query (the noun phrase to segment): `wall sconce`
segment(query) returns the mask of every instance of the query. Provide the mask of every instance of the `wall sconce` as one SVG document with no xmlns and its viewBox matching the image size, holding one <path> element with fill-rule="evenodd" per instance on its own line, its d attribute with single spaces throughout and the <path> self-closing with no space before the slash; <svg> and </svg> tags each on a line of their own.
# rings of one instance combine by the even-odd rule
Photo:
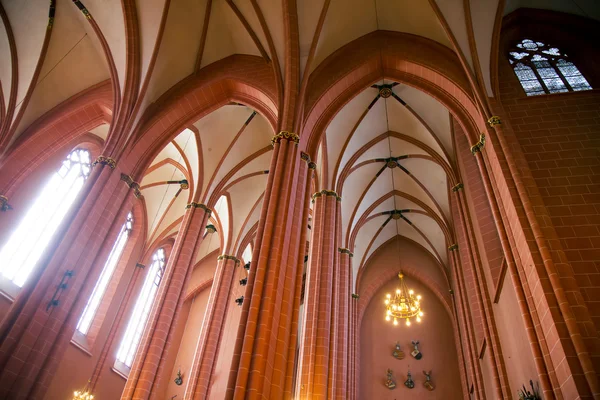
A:
<svg viewBox="0 0 600 400">
<path fill-rule="evenodd" d="M 248 278 L 244 278 L 240 280 L 239 283 L 242 286 L 246 286 L 247 284 Z"/>
<path fill-rule="evenodd" d="M 181 386 L 183 382 L 183 376 L 180 369 L 179 369 L 177 373 L 177 375 L 174 381 L 176 385 Z"/>
<path fill-rule="evenodd" d="M 236 297 L 235 301 L 238 306 L 242 306 L 242 305 L 244 301 L 244 296 L 241 296 L 237 298 Z"/>
</svg>

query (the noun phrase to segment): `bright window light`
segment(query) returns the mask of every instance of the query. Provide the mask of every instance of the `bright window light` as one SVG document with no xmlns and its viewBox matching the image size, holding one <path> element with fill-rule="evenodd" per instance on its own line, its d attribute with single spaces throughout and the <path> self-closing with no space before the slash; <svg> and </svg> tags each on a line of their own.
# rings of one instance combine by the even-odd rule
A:
<svg viewBox="0 0 600 400">
<path fill-rule="evenodd" d="M 152 262 L 147 274 L 140 294 L 137 300 L 131 317 L 128 324 L 117 354 L 117 360 L 129 367 L 132 367 L 133 360 L 143 333 L 144 328 L 148 319 L 164 270 L 165 262 L 165 254 L 163 249 L 159 248 L 152 257 Z"/>
<path fill-rule="evenodd" d="M 76 149 L 64 160 L 60 170 L 53 175 L 23 219 L 0 252 L 1 263 L 0 272 L 5 277 L 13 282 L 21 288 L 51 240 L 58 227 L 76 198 L 91 170 L 90 153 L 84 149 Z"/>
<path fill-rule="evenodd" d="M 87 303 L 77 326 L 77 330 L 84 335 L 88 333 L 89 329 L 113 274 L 124 249 L 126 243 L 132 230 L 133 220 L 133 216 L 129 212 L 126 222 L 122 227 L 120 232 L 107 260 L 90 297 Z"/>
</svg>

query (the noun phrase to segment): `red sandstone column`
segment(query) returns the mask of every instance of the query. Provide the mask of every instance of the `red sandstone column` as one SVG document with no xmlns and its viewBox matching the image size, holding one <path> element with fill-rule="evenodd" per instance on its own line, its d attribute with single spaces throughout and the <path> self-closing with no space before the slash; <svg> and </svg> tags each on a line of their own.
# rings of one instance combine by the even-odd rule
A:
<svg viewBox="0 0 600 400">
<path fill-rule="evenodd" d="M 236 257 L 228 255 L 221 255 L 219 257 L 203 322 L 185 392 L 184 399 L 190 400 L 195 399 L 202 400 L 208 398 L 212 373 L 217 360 L 217 353 L 221 339 L 229 302 L 234 300 L 230 296 L 235 268 L 240 262 Z"/>
<path fill-rule="evenodd" d="M 335 307 L 338 312 L 337 316 L 334 320 L 335 326 L 335 336 L 336 352 L 334 360 L 335 364 L 333 372 L 335 381 L 331 392 L 331 398 L 347 400 L 349 395 L 348 388 L 349 373 L 350 339 L 350 324 L 351 313 L 350 309 L 352 272 L 350 258 L 354 255 L 347 249 L 343 248 L 339 248 L 339 261 L 337 265 L 339 269 L 339 274 L 334 277 L 337 291 Z"/>
<path fill-rule="evenodd" d="M 0 326 L 0 399 L 29 399 L 41 397 L 49 385 L 58 364 L 75 330 L 72 315 L 81 313 L 82 309 L 77 308 L 79 297 L 84 289 L 98 277 L 90 273 L 105 243 L 115 241 L 116 235 L 110 236 L 112 224 L 122 224 L 121 213 L 130 210 L 133 202 L 133 194 L 128 185 L 139 195 L 136 184 L 129 178 L 126 186 L 121 179 L 121 175 L 113 159 L 104 158 L 103 162 L 98 163 L 94 168 L 83 189 L 51 241 L 46 252 L 28 279 Z M 66 287 L 57 289 L 61 283 L 66 283 Z M 66 271 L 74 271 L 70 277 Z"/>
<path fill-rule="evenodd" d="M 301 159 L 297 145 L 299 136 L 288 132 L 281 132 L 273 138 L 274 150 L 260 223 L 257 234 L 257 250 L 253 255 L 252 266 L 247 287 L 243 311 L 230 376 L 227 395 L 227 399 L 253 399 L 262 398 L 279 399 L 291 397 L 294 352 L 296 348 L 297 325 L 308 213 L 307 189 L 310 181 L 308 159 L 304 154 Z"/>
<path fill-rule="evenodd" d="M 203 232 L 211 211 L 204 204 L 192 203 L 188 205 L 163 275 L 157 297 L 144 332 L 121 399 L 146 399 L 150 398 L 154 389 L 158 387 L 160 374 L 164 368 L 165 360 L 169 351 L 175 324 L 184 301 L 184 291 L 192 271 L 193 262 L 201 241 Z"/>
<path fill-rule="evenodd" d="M 335 192 L 324 190 L 313 195 L 314 204 L 312 237 L 311 244 L 312 249 L 307 270 L 305 305 L 306 310 L 303 333 L 300 349 L 299 374 L 297 394 L 300 398 L 321 399 L 329 398 L 328 383 L 332 367 L 330 363 L 333 331 L 332 310 L 334 295 L 334 274 L 337 249 L 336 242 L 336 228 L 337 204 L 339 198 Z"/>
</svg>

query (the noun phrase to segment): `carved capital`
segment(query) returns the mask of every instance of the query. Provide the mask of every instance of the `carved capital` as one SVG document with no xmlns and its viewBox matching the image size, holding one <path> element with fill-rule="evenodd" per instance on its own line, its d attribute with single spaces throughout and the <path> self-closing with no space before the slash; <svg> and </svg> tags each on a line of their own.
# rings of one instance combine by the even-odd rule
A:
<svg viewBox="0 0 600 400">
<path fill-rule="evenodd" d="M 316 163 L 315 163 L 311 161 L 311 162 L 308 163 L 308 165 L 309 169 L 314 170 L 316 170 L 317 166 Z"/>
<path fill-rule="evenodd" d="M 146 266 L 144 264 L 140 263 L 136 263 L 136 267 L 142 269 L 144 269 Z"/>
<path fill-rule="evenodd" d="M 303 152 L 301 152 L 301 160 L 302 160 L 308 163 L 309 162 L 311 161 L 310 157 L 307 153 Z"/>
<path fill-rule="evenodd" d="M 298 144 L 299 142 L 299 136 L 295 133 L 286 131 L 282 131 L 277 134 L 273 136 L 271 142 L 273 146 L 277 143 L 279 143 L 283 139 L 294 142 L 294 143 Z"/>
<path fill-rule="evenodd" d="M 338 251 L 343 254 L 347 254 L 350 256 L 348 257 L 353 257 L 353 254 L 349 249 L 345 248 L 338 248 Z"/>
<path fill-rule="evenodd" d="M 218 260 L 232 260 L 234 261 L 236 266 L 240 263 L 240 260 L 234 256 L 229 255 L 225 254 L 218 256 Z"/>
<path fill-rule="evenodd" d="M 91 15 L 85 6 L 78 0 L 73 0 L 73 2 L 79 9 L 87 19 L 91 19 Z"/>
<path fill-rule="evenodd" d="M 186 205 L 186 209 L 197 208 L 203 209 L 209 216 L 212 212 L 211 208 L 210 210 L 206 205 L 200 203 L 192 202 Z"/>
<path fill-rule="evenodd" d="M 117 163 L 114 159 L 100 155 L 97 158 L 93 163 L 92 166 L 95 166 L 99 164 L 103 165 L 108 166 L 112 169 L 115 169 Z"/>
<path fill-rule="evenodd" d="M 0 195 L 0 211 L 5 212 L 9 210 L 11 210 L 14 208 L 8 203 L 8 199 L 6 196 Z"/>
<path fill-rule="evenodd" d="M 338 201 L 341 201 L 341 197 L 337 195 L 338 194 L 334 191 L 326 190 L 321 190 L 320 192 L 316 192 L 316 193 L 312 195 L 312 201 L 314 202 L 316 198 L 318 198 L 324 196 L 336 197 L 337 202 Z"/>
<path fill-rule="evenodd" d="M 454 251 L 458 249 L 458 244 L 454 244 L 448 247 L 449 252 L 450 251 Z"/>
<path fill-rule="evenodd" d="M 452 188 L 452 192 L 457 192 L 462 189 L 463 189 L 464 186 L 463 183 L 459 183 Z"/>
<path fill-rule="evenodd" d="M 206 226 L 206 229 L 208 233 L 212 233 L 211 234 L 216 232 L 217 230 L 215 226 L 211 224 L 210 224 Z"/>
<path fill-rule="evenodd" d="M 499 117 L 497 116 L 493 116 L 489 118 L 488 121 L 487 121 L 491 128 L 497 125 L 501 125 L 502 123 Z"/>
<path fill-rule="evenodd" d="M 357 294 L 355 293 L 354 293 L 350 296 L 352 296 L 352 299 L 357 300 L 361 297 Z"/>
<path fill-rule="evenodd" d="M 480 140 L 471 147 L 471 153 L 474 155 L 479 152 L 481 152 L 481 149 L 484 147 L 486 138 L 484 133 L 481 133 L 480 138 Z"/>
<path fill-rule="evenodd" d="M 139 183 L 135 182 L 132 177 L 126 174 L 122 173 L 121 176 L 121 180 L 125 182 L 128 186 L 128 187 L 132 189 L 136 198 L 141 198 L 142 196 L 140 189 Z"/>
</svg>

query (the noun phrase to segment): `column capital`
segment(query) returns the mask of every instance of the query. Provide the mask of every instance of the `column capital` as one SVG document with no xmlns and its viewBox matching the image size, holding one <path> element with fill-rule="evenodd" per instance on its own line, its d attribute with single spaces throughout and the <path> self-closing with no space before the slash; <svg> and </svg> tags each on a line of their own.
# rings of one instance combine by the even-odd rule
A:
<svg viewBox="0 0 600 400">
<path fill-rule="evenodd" d="M 8 197 L 4 196 L 5 195 L 0 195 L 0 211 L 4 212 L 10 210 L 14 209 L 13 208 L 8 202 Z"/>
<path fill-rule="evenodd" d="M 122 173 L 121 176 L 121 180 L 125 182 L 128 186 L 130 188 L 134 191 L 134 194 L 136 198 L 141 198 L 142 196 L 139 183 L 135 182 L 132 177 L 126 174 Z"/>
<path fill-rule="evenodd" d="M 453 187 L 452 188 L 452 192 L 457 192 L 462 189 L 464 188 L 464 184 L 463 183 L 459 183 Z"/>
<path fill-rule="evenodd" d="M 108 166 L 112 169 L 116 168 L 117 161 L 112 158 L 101 155 L 96 158 L 96 159 L 92 164 L 92 166 L 95 166 L 99 164 L 103 165 Z"/>
<path fill-rule="evenodd" d="M 209 233 L 215 233 L 217 231 L 216 227 L 212 224 L 208 224 L 206 227 L 206 229 L 208 232 Z"/>
<path fill-rule="evenodd" d="M 136 263 L 136 267 L 141 269 L 145 269 L 146 266 L 144 264 L 140 263 Z"/>
<path fill-rule="evenodd" d="M 345 248 L 338 248 L 338 251 L 343 254 L 347 254 L 350 256 L 348 257 L 353 257 L 353 254 L 349 249 Z"/>
<path fill-rule="evenodd" d="M 480 138 L 480 140 L 471 147 L 471 153 L 474 155 L 479 152 L 481 152 L 481 150 L 484 146 L 485 144 L 486 138 L 484 133 L 481 133 Z"/>
<path fill-rule="evenodd" d="M 301 159 L 307 163 L 309 169 L 315 170 L 316 168 L 316 162 L 315 164 L 312 160 L 311 162 L 310 156 L 307 153 L 303 152 L 301 152 Z"/>
<path fill-rule="evenodd" d="M 335 191 L 325 190 L 321 190 L 320 192 L 316 192 L 316 193 L 312 195 L 312 201 L 314 202 L 316 198 L 322 197 L 323 196 L 327 196 L 336 197 L 337 202 L 338 201 L 341 201 L 342 198 L 340 196 L 339 197 Z"/>
<path fill-rule="evenodd" d="M 212 210 L 205 205 L 200 203 L 194 202 L 192 202 L 186 205 L 186 210 L 189 209 L 193 208 L 198 209 L 198 208 L 203 209 L 209 216 L 212 212 Z M 208 225 L 207 228 L 208 230 Z"/>
<path fill-rule="evenodd" d="M 296 144 L 300 143 L 299 142 L 299 136 L 295 133 L 286 131 L 282 131 L 277 134 L 273 136 L 271 142 L 273 146 L 277 143 L 279 143 L 283 139 L 293 142 Z"/>
<path fill-rule="evenodd" d="M 235 266 L 236 265 L 240 263 L 240 261 L 237 257 L 225 254 L 221 254 L 223 255 L 218 256 L 217 260 L 232 260 L 235 262 Z"/>
<path fill-rule="evenodd" d="M 457 250 L 459 246 L 457 245 L 459 244 L 454 244 L 448 247 L 449 252 L 450 251 L 454 251 Z"/>
<path fill-rule="evenodd" d="M 497 125 L 501 125 L 502 123 L 500 117 L 496 116 L 491 116 L 487 121 L 490 127 L 493 127 Z"/>
<path fill-rule="evenodd" d="M 356 293 L 352 293 L 352 299 L 357 300 L 360 298 L 360 295 Z"/>
</svg>

